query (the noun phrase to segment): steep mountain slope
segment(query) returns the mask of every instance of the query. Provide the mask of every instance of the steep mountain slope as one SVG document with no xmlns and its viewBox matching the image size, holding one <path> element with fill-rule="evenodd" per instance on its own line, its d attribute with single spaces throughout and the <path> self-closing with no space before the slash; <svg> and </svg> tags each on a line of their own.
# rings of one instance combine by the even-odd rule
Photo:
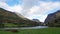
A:
<svg viewBox="0 0 60 34">
<path fill-rule="evenodd" d="M 12 23 L 15 24 L 21 25 L 22 23 L 22 26 L 34 26 L 38 25 L 38 23 L 34 21 L 30 20 L 19 14 L 19 15 L 13 12 L 8 11 L 1 8 L 0 9 L 0 24 Z"/>
<path fill-rule="evenodd" d="M 20 20 L 24 20 L 23 19 L 17 16 L 14 12 L 10 12 L 1 8 L 0 9 L 0 22 L 3 23 L 19 23 Z"/>
<path fill-rule="evenodd" d="M 57 11 L 57 12 L 49 14 L 46 19 L 45 22 L 45 24 L 52 26 L 60 26 L 60 10 Z"/>
</svg>

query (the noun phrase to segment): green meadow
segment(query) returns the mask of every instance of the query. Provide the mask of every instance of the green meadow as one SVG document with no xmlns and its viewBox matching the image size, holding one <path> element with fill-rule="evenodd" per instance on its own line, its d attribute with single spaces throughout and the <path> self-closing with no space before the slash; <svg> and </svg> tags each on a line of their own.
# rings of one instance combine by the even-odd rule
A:
<svg viewBox="0 0 60 34">
<path fill-rule="evenodd" d="M 49 28 L 45 28 L 39 29 L 18 29 L 19 32 L 14 33 L 14 32 L 1 30 L 0 33 L 1 34 L 60 34 L 60 28 L 55 27 L 51 28 L 53 27 Z"/>
</svg>

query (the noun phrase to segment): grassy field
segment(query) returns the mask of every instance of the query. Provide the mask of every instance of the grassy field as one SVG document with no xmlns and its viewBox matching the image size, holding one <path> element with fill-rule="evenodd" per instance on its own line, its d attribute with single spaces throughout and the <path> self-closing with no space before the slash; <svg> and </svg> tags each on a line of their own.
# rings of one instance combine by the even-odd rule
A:
<svg viewBox="0 0 60 34">
<path fill-rule="evenodd" d="M 9 31 L 0 31 L 0 34 L 60 34 L 60 28 L 44 28 L 42 29 L 20 29 L 18 33 L 16 33 Z"/>
</svg>

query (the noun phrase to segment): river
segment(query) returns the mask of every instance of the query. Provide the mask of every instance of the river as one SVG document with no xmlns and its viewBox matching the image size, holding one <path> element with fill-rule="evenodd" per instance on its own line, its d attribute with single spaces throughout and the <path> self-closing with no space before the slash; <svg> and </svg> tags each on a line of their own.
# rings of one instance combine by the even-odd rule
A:
<svg viewBox="0 0 60 34">
<path fill-rule="evenodd" d="M 15 28 L 3 28 L 6 29 L 37 29 L 44 28 L 48 28 L 48 26 L 36 26 L 34 27 L 23 27 L 19 28 L 21 27 Z"/>
</svg>

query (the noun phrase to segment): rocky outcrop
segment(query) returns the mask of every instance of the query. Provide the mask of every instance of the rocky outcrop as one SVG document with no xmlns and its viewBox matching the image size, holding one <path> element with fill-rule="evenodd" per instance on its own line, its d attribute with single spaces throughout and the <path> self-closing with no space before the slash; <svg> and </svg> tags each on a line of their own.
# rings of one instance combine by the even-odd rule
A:
<svg viewBox="0 0 60 34">
<path fill-rule="evenodd" d="M 48 14 L 47 18 L 46 18 L 44 23 L 47 25 L 52 26 L 60 26 L 60 10 L 58 10 L 58 11 L 54 13 Z"/>
</svg>

